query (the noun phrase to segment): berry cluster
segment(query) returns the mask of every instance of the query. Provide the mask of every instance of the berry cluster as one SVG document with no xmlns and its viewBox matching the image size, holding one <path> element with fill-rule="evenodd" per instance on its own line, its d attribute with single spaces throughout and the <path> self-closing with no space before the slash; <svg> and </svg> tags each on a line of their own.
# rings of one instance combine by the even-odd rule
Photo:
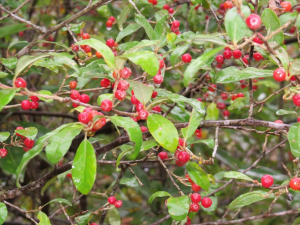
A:
<svg viewBox="0 0 300 225">
<path fill-rule="evenodd" d="M 173 8 L 170 8 L 170 6 L 168 4 L 165 4 L 163 7 L 163 9 L 168 11 L 170 15 L 173 15 L 174 14 L 174 9 Z M 157 1 L 157 0 L 154 0 Z M 149 0 L 148 0 L 149 1 Z M 150 1 L 151 1 L 151 0 Z"/>
<path fill-rule="evenodd" d="M 70 95 L 71 99 L 82 102 L 83 103 L 89 103 L 90 99 L 89 95 L 85 94 L 81 94 L 80 96 L 80 93 L 76 90 L 71 90 L 71 94 Z M 79 105 L 75 103 L 72 104 L 74 108 L 78 107 Z"/>
<path fill-rule="evenodd" d="M 108 198 L 108 203 L 112 205 L 115 205 L 116 208 L 120 208 L 122 205 L 123 204 L 121 200 L 115 200 L 117 199 L 113 196 L 112 196 Z"/>
<path fill-rule="evenodd" d="M 78 116 L 79 123 L 80 122 L 84 124 L 87 124 L 88 130 L 92 131 L 90 132 L 95 132 L 103 127 L 106 123 L 106 118 L 100 118 L 95 121 L 93 121 L 95 116 L 103 116 L 103 113 L 97 111 L 90 108 L 85 108 L 82 113 L 81 112 Z"/>
<path fill-rule="evenodd" d="M 106 26 L 107 30 L 111 30 L 112 26 L 115 21 L 115 17 L 114 16 L 110 16 L 106 23 Z"/>
</svg>

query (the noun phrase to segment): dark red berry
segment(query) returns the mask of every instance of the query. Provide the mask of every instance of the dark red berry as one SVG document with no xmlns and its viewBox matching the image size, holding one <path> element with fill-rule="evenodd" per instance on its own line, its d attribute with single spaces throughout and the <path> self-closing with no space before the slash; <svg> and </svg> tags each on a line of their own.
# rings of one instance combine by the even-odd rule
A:
<svg viewBox="0 0 300 225">
<path fill-rule="evenodd" d="M 30 96 L 31 101 L 34 102 L 38 102 L 39 100 L 40 99 L 36 96 Z"/>
<path fill-rule="evenodd" d="M 117 89 L 120 90 L 126 91 L 129 87 L 129 85 L 128 81 L 124 80 L 120 80 L 122 81 L 119 81 Z"/>
<path fill-rule="evenodd" d="M 125 67 L 121 70 L 120 71 L 120 75 L 123 79 L 127 79 L 131 76 L 132 72 L 130 68 L 126 67 Z"/>
<path fill-rule="evenodd" d="M 142 132 L 144 132 L 148 131 L 147 127 L 143 126 L 140 127 Z"/>
<path fill-rule="evenodd" d="M 210 92 L 215 92 L 216 90 L 216 85 L 215 84 L 211 84 L 208 89 Z"/>
<path fill-rule="evenodd" d="M 175 162 L 177 166 L 181 167 L 185 165 L 187 163 L 180 161 L 178 158 Z"/>
<path fill-rule="evenodd" d="M 294 106 L 300 107 L 300 94 L 296 94 L 298 95 L 294 95 L 293 98 L 293 103 L 296 105 Z"/>
<path fill-rule="evenodd" d="M 135 105 L 137 105 L 139 102 L 135 96 L 136 95 L 132 95 L 131 98 L 131 103 Z"/>
<path fill-rule="evenodd" d="M 259 53 L 257 52 L 253 54 L 253 58 L 257 61 L 259 61 L 263 59 L 264 57 Z"/>
<path fill-rule="evenodd" d="M 156 98 L 158 93 L 156 92 L 158 91 L 153 91 L 152 96 L 151 94 L 151 98 Z"/>
<path fill-rule="evenodd" d="M 172 25 L 174 28 L 178 28 L 180 26 L 180 22 L 178 20 L 174 20 L 176 21 L 173 21 Z"/>
<path fill-rule="evenodd" d="M 225 103 L 220 102 L 218 103 L 217 104 L 217 108 L 222 110 L 225 109 L 226 105 Z"/>
<path fill-rule="evenodd" d="M 216 61 L 220 64 L 222 64 L 224 61 L 224 57 L 221 55 L 217 55 L 215 58 Z"/>
<path fill-rule="evenodd" d="M 155 106 L 151 109 L 154 111 L 161 112 L 161 107 L 159 106 Z"/>
<path fill-rule="evenodd" d="M 185 63 L 190 63 L 192 59 L 192 56 L 188 53 L 186 53 L 182 55 L 182 61 Z"/>
<path fill-rule="evenodd" d="M 226 59 L 230 59 L 232 57 L 232 53 L 231 50 L 228 50 L 223 52 L 223 57 Z"/>
<path fill-rule="evenodd" d="M 240 58 L 242 54 L 240 50 L 237 49 L 233 51 L 232 54 L 235 59 L 239 59 Z"/>
<path fill-rule="evenodd" d="M 39 103 L 37 102 L 31 102 L 31 109 L 37 109 L 39 107 Z"/>
</svg>

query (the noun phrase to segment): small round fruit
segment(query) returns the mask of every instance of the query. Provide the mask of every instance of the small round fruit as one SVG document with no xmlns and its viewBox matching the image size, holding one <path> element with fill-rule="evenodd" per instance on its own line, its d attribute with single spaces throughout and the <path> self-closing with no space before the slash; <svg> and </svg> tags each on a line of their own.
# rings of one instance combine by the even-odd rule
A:
<svg viewBox="0 0 300 225">
<path fill-rule="evenodd" d="M 194 183 L 191 179 L 187 173 L 185 176 L 188 180 L 189 183 L 193 184 Z"/>
<path fill-rule="evenodd" d="M 154 106 L 152 109 L 152 110 L 157 112 L 161 112 L 161 107 L 159 106 Z"/>
<path fill-rule="evenodd" d="M 29 110 L 31 107 L 31 102 L 28 100 L 24 100 L 21 102 L 21 106 L 23 110 Z"/>
<path fill-rule="evenodd" d="M 244 97 L 244 94 L 242 93 L 238 93 L 237 96 L 237 98 Z"/>
<path fill-rule="evenodd" d="M 163 151 L 159 153 L 158 156 L 159 156 L 161 160 L 165 160 L 168 159 L 168 153 Z"/>
<path fill-rule="evenodd" d="M 131 76 L 132 72 L 130 68 L 126 67 L 125 67 L 121 70 L 120 71 L 120 75 L 123 79 L 127 79 Z"/>
<path fill-rule="evenodd" d="M 185 163 L 189 161 L 190 157 L 190 155 L 185 151 L 183 151 L 179 153 L 178 156 L 178 160 L 179 160 Z"/>
<path fill-rule="evenodd" d="M 22 78 L 20 77 L 16 79 L 14 83 L 14 84 L 16 88 L 26 88 L 27 84 L 25 80 Z"/>
<path fill-rule="evenodd" d="M 75 100 L 79 99 L 80 95 L 80 93 L 76 90 L 71 90 L 71 94 L 70 95 L 71 99 Z"/>
<path fill-rule="evenodd" d="M 190 63 L 192 59 L 192 56 L 188 53 L 186 53 L 182 55 L 182 61 L 185 63 Z"/>
<path fill-rule="evenodd" d="M 136 95 L 132 95 L 131 98 L 131 102 L 133 105 L 137 105 L 139 102 L 135 96 Z"/>
<path fill-rule="evenodd" d="M 300 179 L 296 177 L 294 178 L 292 178 L 289 183 L 290 188 L 292 188 L 294 190 L 299 190 L 300 188 Z"/>
<path fill-rule="evenodd" d="M 191 196 L 191 201 L 194 203 L 199 203 L 201 200 L 201 198 L 200 194 L 196 193 L 193 193 Z"/>
<path fill-rule="evenodd" d="M 227 9 L 231 9 L 233 6 L 232 2 L 229 0 L 227 1 L 225 1 L 224 4 L 224 8 Z"/>
<path fill-rule="evenodd" d="M 224 110 L 223 112 L 223 116 L 226 118 L 228 118 L 230 114 L 231 113 L 227 110 Z"/>
<path fill-rule="evenodd" d="M 84 113 L 80 113 L 78 116 L 79 123 L 80 122 L 84 124 L 87 124 L 89 121 L 88 113 L 82 112 Z"/>
<path fill-rule="evenodd" d="M 193 212 L 198 212 L 200 208 L 199 204 L 193 203 L 191 203 L 190 206 L 190 211 Z"/>
<path fill-rule="evenodd" d="M 112 101 L 108 99 L 106 99 L 102 101 L 101 104 L 101 109 L 106 112 L 108 112 L 112 110 Z"/>
<path fill-rule="evenodd" d="M 168 10 L 169 14 L 173 14 L 174 13 L 174 9 L 173 8 L 169 8 Z"/>
<path fill-rule="evenodd" d="M 114 203 L 114 204 L 116 208 L 120 208 L 122 206 L 122 202 L 123 201 L 119 200 Z"/>
<path fill-rule="evenodd" d="M 204 197 L 201 202 L 202 206 L 205 208 L 209 208 L 212 204 L 212 200 L 210 198 L 206 197 Z"/>
<path fill-rule="evenodd" d="M 221 55 L 217 55 L 215 58 L 216 61 L 220 64 L 222 64 L 224 61 L 224 57 Z"/>
<path fill-rule="evenodd" d="M 153 82 L 157 84 L 161 84 L 163 81 L 163 77 L 160 75 L 155 75 L 153 78 Z"/>
<path fill-rule="evenodd" d="M 117 200 L 116 199 L 114 196 L 110 196 L 108 199 L 108 203 L 111 204 L 115 204 Z"/>
<path fill-rule="evenodd" d="M 71 89 L 75 89 L 77 86 L 77 82 L 75 81 L 71 81 L 70 80 L 69 85 Z"/>
<path fill-rule="evenodd" d="M 229 96 L 225 93 L 221 93 L 221 98 L 224 100 L 226 100 L 228 97 Z"/>
<path fill-rule="evenodd" d="M 100 84 L 102 87 L 106 87 L 110 86 L 111 83 L 109 79 L 105 78 L 103 78 L 100 83 Z"/>
<path fill-rule="evenodd" d="M 201 187 L 195 183 L 193 183 L 192 186 L 192 190 L 195 192 L 199 192 L 201 189 Z"/>
<path fill-rule="evenodd" d="M 259 61 L 263 59 L 264 57 L 259 53 L 257 52 L 253 54 L 253 58 L 257 61 Z"/>
<path fill-rule="evenodd" d="M 167 4 L 166 3 L 163 7 L 164 10 L 169 10 L 170 6 Z"/>
<path fill-rule="evenodd" d="M 115 95 L 116 99 L 120 100 L 124 100 L 126 96 L 126 92 L 122 90 L 117 90 L 115 93 Z"/>
<path fill-rule="evenodd" d="M 215 84 L 211 84 L 208 89 L 210 92 L 215 92 L 216 90 L 216 85 Z"/>
<path fill-rule="evenodd" d="M 180 22 L 178 20 L 174 20 L 172 24 L 172 25 L 174 28 L 178 28 L 180 26 Z"/>
<path fill-rule="evenodd" d="M 143 126 L 140 127 L 142 132 L 144 132 L 148 131 L 147 127 Z"/>
<path fill-rule="evenodd" d="M 187 145 L 184 141 L 184 139 L 180 138 L 178 140 L 178 145 L 181 146 L 186 146 Z"/>
<path fill-rule="evenodd" d="M 143 110 L 140 110 L 138 114 L 141 120 L 147 120 L 148 116 L 148 112 L 146 110 L 142 109 Z"/>
<path fill-rule="evenodd" d="M 80 94 L 79 101 L 83 103 L 88 103 L 90 101 L 90 97 L 86 94 L 82 94 L 81 96 Z"/>
<path fill-rule="evenodd" d="M 254 39 L 253 37 L 253 42 L 257 43 L 258 44 L 263 44 L 263 42 L 259 37 L 255 37 Z"/>
<path fill-rule="evenodd" d="M 7 150 L 5 148 L 1 148 L 0 151 L 0 157 L 3 158 L 7 156 Z"/>
<path fill-rule="evenodd" d="M 77 45 L 72 44 L 71 46 L 73 51 L 76 51 L 74 52 L 79 51 L 79 46 Z"/>
<path fill-rule="evenodd" d="M 273 76 L 273 77 L 275 80 L 280 82 L 285 80 L 286 76 L 286 72 L 283 70 L 285 69 L 279 68 L 275 70 L 274 69 Z"/>
<path fill-rule="evenodd" d="M 101 53 L 97 51 L 96 54 L 97 59 L 98 58 L 102 58 L 103 57 Z"/>
<path fill-rule="evenodd" d="M 294 106 L 300 107 L 300 94 L 296 94 L 298 95 L 294 95 L 293 98 L 293 103 L 296 105 Z"/>
<path fill-rule="evenodd" d="M 159 60 L 159 68 L 162 69 L 165 67 L 165 64 L 163 60 Z"/>
<path fill-rule="evenodd" d="M 92 128 L 93 131 L 96 131 L 102 128 L 103 126 L 103 124 L 100 118 L 99 120 L 97 120 L 94 124 Z"/>
<path fill-rule="evenodd" d="M 280 4 L 283 8 L 285 12 L 287 12 L 291 10 L 292 6 L 290 2 L 288 1 L 283 1 L 285 2 L 281 2 Z"/>
<path fill-rule="evenodd" d="M 21 127 L 18 127 L 14 130 L 23 130 L 25 128 Z M 16 132 L 16 135 L 22 138 L 25 137 L 21 135 Z"/>
<path fill-rule="evenodd" d="M 108 20 L 106 23 L 106 27 L 110 30 L 111 26 L 112 28 L 113 22 L 110 20 Z"/>
<path fill-rule="evenodd" d="M 83 33 L 82 36 L 83 39 L 90 39 L 90 35 L 87 33 Z"/>
<path fill-rule="evenodd" d="M 248 56 L 244 56 L 242 59 L 242 60 L 247 66 L 249 64 L 248 60 Z"/>
<path fill-rule="evenodd" d="M 226 104 L 222 102 L 218 102 L 220 103 L 217 103 L 217 108 L 222 110 L 225 109 L 226 105 Z"/>
<path fill-rule="evenodd" d="M 233 94 L 231 98 L 233 102 L 237 97 L 237 94 Z"/>
<path fill-rule="evenodd" d="M 139 102 L 136 106 L 136 111 L 138 112 L 144 109 L 144 105 L 143 104 Z M 140 116 L 139 119 L 140 121 Z"/>
<path fill-rule="evenodd" d="M 108 39 L 106 42 L 106 45 L 111 48 L 114 47 L 115 43 L 116 42 L 112 39 Z"/>
<path fill-rule="evenodd" d="M 264 175 L 261 179 L 262 186 L 266 188 L 269 188 L 271 185 L 272 187 L 272 185 L 274 181 L 272 176 L 270 175 Z"/>
<path fill-rule="evenodd" d="M 248 27 L 252 30 L 255 30 L 259 28 L 261 24 L 261 19 L 259 15 L 255 14 L 250 14 L 246 19 L 246 23 Z"/>
<path fill-rule="evenodd" d="M 181 167 L 185 165 L 187 163 L 180 161 L 178 158 L 175 162 L 177 166 Z"/>
<path fill-rule="evenodd" d="M 156 92 L 158 91 L 153 91 L 151 97 L 152 98 L 156 98 L 158 93 Z"/>
<path fill-rule="evenodd" d="M 34 102 L 38 102 L 40 99 L 36 96 L 30 96 L 31 101 Z"/>
<path fill-rule="evenodd" d="M 129 87 L 129 82 L 125 80 L 121 80 L 118 84 L 118 85 L 117 89 L 120 90 L 126 91 Z"/>
<path fill-rule="evenodd" d="M 281 120 L 277 120 L 275 121 L 274 122 L 274 123 L 278 123 L 283 124 L 283 121 Z"/>
<path fill-rule="evenodd" d="M 37 102 L 31 102 L 31 109 L 37 109 L 39 107 L 39 103 Z"/>
<path fill-rule="evenodd" d="M 232 53 L 231 50 L 228 50 L 223 52 L 223 57 L 226 59 L 230 59 L 232 57 Z"/>
<path fill-rule="evenodd" d="M 34 144 L 34 140 L 31 140 L 27 138 L 25 138 L 24 143 L 26 147 L 31 148 L 32 148 Z"/>
<path fill-rule="evenodd" d="M 110 16 L 109 19 L 110 21 L 114 22 L 115 21 L 115 17 L 114 16 Z"/>
</svg>

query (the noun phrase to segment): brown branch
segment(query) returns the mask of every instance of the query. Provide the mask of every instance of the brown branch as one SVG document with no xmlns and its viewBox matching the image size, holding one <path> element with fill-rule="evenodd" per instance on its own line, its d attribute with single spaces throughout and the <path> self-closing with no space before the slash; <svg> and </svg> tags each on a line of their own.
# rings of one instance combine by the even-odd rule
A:
<svg viewBox="0 0 300 225">
<path fill-rule="evenodd" d="M 19 11 L 22 7 L 31 1 L 33 0 L 27 0 L 25 1 L 10 13 L 15 13 Z M 11 15 L 9 14 L 6 15 L 0 18 L 0 22 L 1 21 L 9 17 Z"/>
</svg>

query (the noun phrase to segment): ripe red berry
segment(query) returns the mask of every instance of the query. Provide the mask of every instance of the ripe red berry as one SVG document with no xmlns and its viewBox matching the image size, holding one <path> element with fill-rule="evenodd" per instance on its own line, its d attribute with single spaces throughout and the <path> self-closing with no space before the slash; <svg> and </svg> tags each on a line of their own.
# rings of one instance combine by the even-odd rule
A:
<svg viewBox="0 0 300 225">
<path fill-rule="evenodd" d="M 199 192 L 201 189 L 201 187 L 195 183 L 193 183 L 192 186 L 192 190 L 195 192 Z"/>
<path fill-rule="evenodd" d="M 291 10 L 292 6 L 290 2 L 288 1 L 283 1 L 285 2 L 281 2 L 280 4 L 283 8 L 285 12 L 287 12 Z"/>
<path fill-rule="evenodd" d="M 158 91 L 153 91 L 151 97 L 152 98 L 156 98 L 158 93 L 156 92 Z"/>
<path fill-rule="evenodd" d="M 271 185 L 272 187 L 272 185 L 274 181 L 272 176 L 270 175 L 264 175 L 261 179 L 262 186 L 266 188 L 269 188 Z"/>
<path fill-rule="evenodd" d="M 157 5 L 158 1 L 156 0 L 152 0 L 152 4 L 155 5 Z"/>
<path fill-rule="evenodd" d="M 106 45 L 111 48 L 114 47 L 115 43 L 116 42 L 112 39 L 108 39 L 106 42 Z"/>
<path fill-rule="evenodd" d="M 224 8 L 227 9 L 231 9 L 233 6 L 232 2 L 229 0 L 228 0 L 224 2 Z"/>
<path fill-rule="evenodd" d="M 169 10 L 170 6 L 167 4 L 166 3 L 163 7 L 164 10 Z"/>
<path fill-rule="evenodd" d="M 180 161 L 178 158 L 175 162 L 177 166 L 181 167 L 185 165 L 187 163 Z"/>
<path fill-rule="evenodd" d="M 215 58 L 216 61 L 220 64 L 222 64 L 224 61 L 224 59 L 222 55 L 217 55 Z"/>
<path fill-rule="evenodd" d="M 286 77 L 286 72 L 283 70 L 285 69 L 279 68 L 275 70 L 274 69 L 273 76 L 273 77 L 275 80 L 281 82 L 279 81 L 284 81 Z"/>
<path fill-rule="evenodd" d="M 101 115 L 98 111 L 90 109 L 91 108 L 87 108 L 82 111 L 88 113 L 88 117 L 89 121 L 93 121 L 93 118 L 98 115 Z"/>
<path fill-rule="evenodd" d="M 165 67 L 165 64 L 163 60 L 159 60 L 159 68 L 162 69 Z"/>
<path fill-rule="evenodd" d="M 100 83 L 101 86 L 104 87 L 108 87 L 111 83 L 109 79 L 105 78 L 103 78 Z"/>
<path fill-rule="evenodd" d="M 71 99 L 75 100 L 79 99 L 80 95 L 80 93 L 76 90 L 71 90 L 71 94 L 70 95 Z"/>
<path fill-rule="evenodd" d="M 125 67 L 121 70 L 120 71 L 120 75 L 123 79 L 127 79 L 131 76 L 132 72 L 130 68 L 126 67 Z"/>
<path fill-rule="evenodd" d="M 14 83 L 14 84 L 16 88 L 26 88 L 27 84 L 25 80 L 22 78 L 20 77 L 16 79 Z"/>
<path fill-rule="evenodd" d="M 27 138 L 25 138 L 24 143 L 26 147 L 31 148 L 32 148 L 34 144 L 34 140 L 31 140 Z"/>
<path fill-rule="evenodd" d="M 259 61 L 263 59 L 264 57 L 259 53 L 257 52 L 253 54 L 253 58 L 257 61 Z"/>
<path fill-rule="evenodd" d="M 39 100 L 40 99 L 36 96 L 30 96 L 31 101 L 34 102 L 38 102 Z"/>
<path fill-rule="evenodd" d="M 151 109 L 154 111 L 161 112 L 161 107 L 159 106 L 155 106 Z"/>
<path fill-rule="evenodd" d="M 237 96 L 237 98 L 244 97 L 244 94 L 242 93 L 238 93 Z"/>
<path fill-rule="evenodd" d="M 231 50 L 227 50 L 223 52 L 223 57 L 226 59 L 230 59 L 232 57 L 232 53 Z"/>
<path fill-rule="evenodd" d="M 192 59 L 192 56 L 188 53 L 186 53 L 182 55 L 182 61 L 185 63 L 190 63 Z"/>
<path fill-rule="evenodd" d="M 115 21 L 115 17 L 114 16 L 110 16 L 109 19 L 110 21 L 114 22 Z"/>
<path fill-rule="evenodd" d="M 201 200 L 201 198 L 200 194 L 196 193 L 193 193 L 191 196 L 191 201 L 194 203 L 199 203 Z"/>
<path fill-rule="evenodd" d="M 246 19 L 246 23 L 248 27 L 252 30 L 255 30 L 259 28 L 261 24 L 261 19 L 259 15 L 255 14 L 250 14 Z"/>
<path fill-rule="evenodd" d="M 122 90 L 117 90 L 115 93 L 115 95 L 116 99 L 121 100 L 125 99 L 126 95 L 126 92 Z"/>
<path fill-rule="evenodd" d="M 187 173 L 185 176 L 187 179 L 188 177 L 188 182 L 192 184 L 194 183 L 191 179 Z"/>
<path fill-rule="evenodd" d="M 300 107 L 300 94 L 296 94 L 298 95 L 294 95 L 293 98 L 293 103 L 296 105 L 294 106 Z"/>
<path fill-rule="evenodd" d="M 297 27 L 292 27 L 289 31 L 289 33 L 293 34 L 295 32 L 296 28 Z"/>
<path fill-rule="evenodd" d="M 90 39 L 90 35 L 87 33 L 83 33 L 82 36 L 83 39 Z"/>
<path fill-rule="evenodd" d="M 67 176 L 68 177 L 72 179 L 72 174 L 70 173 L 68 173 Z"/>
<path fill-rule="evenodd" d="M 193 212 L 198 212 L 200 208 L 199 204 L 193 203 L 191 203 L 190 206 L 190 211 Z"/>
<path fill-rule="evenodd" d="M 153 78 L 153 82 L 157 84 L 161 84 L 163 81 L 163 77 L 160 75 L 155 75 Z"/>
<path fill-rule="evenodd" d="M 80 122 L 86 124 L 90 121 L 89 120 L 88 113 L 82 112 L 84 113 L 80 113 L 78 116 L 79 123 Z"/>
<path fill-rule="evenodd" d="M 102 101 L 101 104 L 101 109 L 106 112 L 107 112 L 111 111 L 112 107 L 112 101 L 108 99 L 106 99 Z"/>
<path fill-rule="evenodd" d="M 77 85 L 77 82 L 75 81 L 71 81 L 70 80 L 69 85 L 71 89 L 75 89 Z"/>
<path fill-rule="evenodd" d="M 136 106 L 136 111 L 138 112 L 144 109 L 144 105 L 143 104 L 139 102 Z M 140 118 L 139 119 L 140 121 Z"/>
<path fill-rule="evenodd" d="M 72 44 L 71 46 L 73 51 L 79 51 L 79 46 L 77 45 Z"/>
<path fill-rule="evenodd" d="M 224 100 L 226 100 L 228 97 L 229 96 L 225 93 L 221 93 L 221 98 Z"/>
<path fill-rule="evenodd" d="M 115 204 L 117 200 L 116 199 L 114 196 L 112 196 L 108 198 L 108 203 L 111 204 Z"/>
<path fill-rule="evenodd" d="M 168 10 L 169 14 L 173 14 L 174 13 L 174 9 L 173 8 L 169 8 Z"/>
<path fill-rule="evenodd" d="M 142 109 L 143 110 L 140 110 L 138 114 L 141 120 L 147 120 L 148 114 L 148 112 L 147 111 Z"/>
<path fill-rule="evenodd" d="M 218 103 L 217 104 L 217 108 L 222 110 L 225 109 L 226 105 L 225 103 L 220 102 Z"/>
<path fill-rule="evenodd" d="M 180 26 L 180 22 L 178 20 L 174 20 L 176 21 L 173 21 L 172 25 L 174 28 L 178 28 Z"/>
<path fill-rule="evenodd" d="M 18 127 L 14 130 L 21 130 L 25 128 L 22 127 Z M 21 135 L 16 132 L 16 135 L 22 138 L 25 137 Z"/>
<path fill-rule="evenodd" d="M 210 92 L 215 92 L 216 90 L 216 85 L 215 84 L 211 84 L 208 89 Z"/>
<path fill-rule="evenodd" d="M 143 126 L 140 127 L 142 132 L 144 132 L 148 131 L 147 127 Z"/>
<path fill-rule="evenodd" d="M 97 59 L 98 58 L 102 58 L 103 57 L 101 53 L 97 51 L 96 54 Z"/>
<path fill-rule="evenodd" d="M 106 23 L 107 30 L 110 30 L 113 24 L 114 23 L 110 20 L 109 19 Z"/>
<path fill-rule="evenodd" d="M 212 200 L 210 198 L 206 197 L 204 197 L 201 202 L 202 206 L 205 208 L 209 208 L 212 204 Z"/>
<path fill-rule="evenodd" d="M 244 56 L 242 59 L 242 60 L 247 66 L 249 64 L 248 60 L 249 56 L 247 55 L 248 56 Z"/>
<path fill-rule="evenodd" d="M 91 50 L 90 46 L 86 45 L 84 49 L 83 50 L 87 53 L 91 52 Z"/>
<path fill-rule="evenodd" d="M 300 179 L 297 177 L 293 178 L 292 178 L 289 183 L 290 188 L 294 190 L 299 190 L 300 188 Z"/>
<path fill-rule="evenodd" d="M 5 148 L 1 148 L 0 151 L 0 157 L 3 158 L 7 156 L 7 150 Z"/>
<path fill-rule="evenodd" d="M 125 91 L 129 88 L 129 84 L 128 81 L 125 80 L 121 80 L 120 82 L 119 80 L 118 87 L 118 88 L 116 89 Z"/>
<path fill-rule="evenodd" d="M 297 122 L 300 122 L 300 117 L 298 117 L 297 120 Z"/>
<path fill-rule="evenodd" d="M 166 160 L 168 157 L 168 153 L 163 151 L 159 153 L 158 156 L 159 156 L 161 160 Z"/>
<path fill-rule="evenodd" d="M 263 42 L 259 37 L 255 37 L 254 39 L 253 37 L 253 42 L 260 44 L 263 44 Z"/>
<path fill-rule="evenodd" d="M 31 102 L 31 109 L 37 109 L 39 107 L 39 103 L 37 102 Z"/>
<path fill-rule="evenodd" d="M 223 112 L 223 116 L 227 119 L 229 117 L 230 113 L 228 110 L 224 110 Z"/>
<path fill-rule="evenodd" d="M 275 121 L 274 122 L 274 123 L 278 123 L 283 124 L 283 121 L 281 120 L 277 120 Z"/>
<path fill-rule="evenodd" d="M 31 102 L 28 100 L 24 100 L 21 102 L 21 106 L 23 110 L 29 110 L 31 107 Z"/>
<path fill-rule="evenodd" d="M 232 99 L 233 102 L 237 97 L 237 95 L 235 94 L 233 94 L 231 99 Z"/>
<path fill-rule="evenodd" d="M 131 98 L 131 103 L 135 105 L 137 105 L 139 102 L 135 96 L 136 95 L 132 95 Z"/>
<path fill-rule="evenodd" d="M 189 153 L 185 152 L 187 151 L 183 151 L 179 153 L 178 156 L 178 160 L 179 160 L 185 163 L 189 161 L 190 157 Z"/>
<path fill-rule="evenodd" d="M 202 132 L 198 133 L 196 133 L 197 138 L 201 138 L 202 136 Z"/>
<path fill-rule="evenodd" d="M 184 141 L 184 139 L 180 138 L 178 140 L 178 145 L 181 146 L 186 146 L 187 145 Z"/>
<path fill-rule="evenodd" d="M 83 103 L 88 103 L 90 101 L 90 97 L 86 94 L 82 94 L 81 96 L 80 94 L 79 101 Z"/>
<path fill-rule="evenodd" d="M 119 200 L 114 203 L 114 204 L 116 208 L 120 208 L 122 206 L 122 202 L 123 201 Z"/>
</svg>

